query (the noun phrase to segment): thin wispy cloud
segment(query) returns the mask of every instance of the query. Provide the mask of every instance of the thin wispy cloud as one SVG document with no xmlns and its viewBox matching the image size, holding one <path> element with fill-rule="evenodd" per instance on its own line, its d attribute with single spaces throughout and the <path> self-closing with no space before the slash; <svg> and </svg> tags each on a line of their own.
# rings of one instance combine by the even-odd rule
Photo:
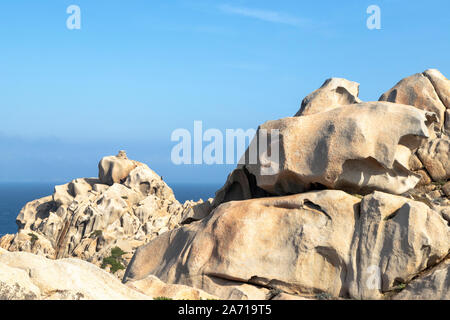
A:
<svg viewBox="0 0 450 320">
<path fill-rule="evenodd" d="M 310 21 L 305 19 L 301 19 L 281 12 L 241 7 L 232 6 L 227 4 L 223 4 L 218 7 L 223 12 L 229 14 L 238 15 L 256 19 L 264 21 L 273 23 L 277 23 L 289 25 L 297 27 L 308 25 Z"/>
</svg>

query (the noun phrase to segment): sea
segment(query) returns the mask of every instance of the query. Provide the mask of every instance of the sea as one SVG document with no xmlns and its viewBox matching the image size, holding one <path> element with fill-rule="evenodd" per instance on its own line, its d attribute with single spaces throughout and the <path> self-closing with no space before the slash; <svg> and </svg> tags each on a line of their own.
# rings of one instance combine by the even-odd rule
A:
<svg viewBox="0 0 450 320">
<path fill-rule="evenodd" d="M 23 206 L 30 201 L 50 195 L 53 193 L 54 186 L 62 183 L 56 183 L 0 183 L 0 237 L 6 234 L 17 232 L 16 218 Z M 176 183 L 169 185 L 173 190 L 178 201 L 182 203 L 188 200 L 199 200 L 200 198 L 204 200 L 214 197 L 215 192 L 222 186 L 219 184 L 198 184 Z"/>
</svg>

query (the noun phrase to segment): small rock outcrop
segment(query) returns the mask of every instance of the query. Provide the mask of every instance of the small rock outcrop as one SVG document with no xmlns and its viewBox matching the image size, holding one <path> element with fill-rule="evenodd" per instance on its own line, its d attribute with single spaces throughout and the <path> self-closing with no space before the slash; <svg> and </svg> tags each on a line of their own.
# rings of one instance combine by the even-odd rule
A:
<svg viewBox="0 0 450 320">
<path fill-rule="evenodd" d="M 295 116 L 305 116 L 323 112 L 336 108 L 343 105 L 347 105 L 362 102 L 358 97 L 359 93 L 359 83 L 353 82 L 345 79 L 337 78 L 332 78 L 325 81 L 321 87 L 303 99 L 300 109 Z"/>
<path fill-rule="evenodd" d="M 382 95 L 379 100 L 400 104 L 404 104 L 413 106 L 417 108 L 432 112 L 437 115 L 439 121 L 436 126 L 441 129 L 445 121 L 445 117 L 446 107 L 440 97 L 433 84 L 434 83 L 440 83 L 446 80 L 438 70 L 428 70 L 423 73 L 418 73 L 402 80 L 391 89 Z M 443 83 L 441 91 L 443 96 L 446 88 L 450 88 L 450 83 Z"/>
<path fill-rule="evenodd" d="M 144 164 L 128 159 L 125 151 L 121 150 L 117 156 L 109 156 L 105 157 L 100 161 L 98 166 L 99 170 L 99 179 L 102 184 L 111 185 L 115 183 L 123 183 L 131 171 L 135 168 Z"/>
</svg>

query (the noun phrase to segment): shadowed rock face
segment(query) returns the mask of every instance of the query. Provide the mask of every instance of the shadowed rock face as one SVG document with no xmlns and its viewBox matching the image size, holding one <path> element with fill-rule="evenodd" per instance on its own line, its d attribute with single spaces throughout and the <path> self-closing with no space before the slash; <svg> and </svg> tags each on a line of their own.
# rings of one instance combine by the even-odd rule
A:
<svg viewBox="0 0 450 320">
<path fill-rule="evenodd" d="M 264 196 L 264 192 L 274 195 L 283 195 L 294 194 L 322 188 L 339 189 L 362 194 L 366 194 L 376 190 L 397 194 L 401 194 L 415 187 L 421 177 L 409 170 L 409 159 L 411 155 L 429 135 L 428 126 L 434 121 L 433 115 L 410 106 L 379 102 L 370 102 L 344 106 L 313 115 L 270 121 L 260 126 L 259 131 L 266 130 L 270 133 L 274 130 L 279 130 L 279 144 L 280 150 L 279 171 L 272 174 L 263 173 L 266 166 L 260 156 L 257 163 L 241 165 L 230 176 L 224 188 L 217 193 L 215 205 L 231 200 L 239 200 Z M 245 155 L 249 160 L 250 147 Z M 272 152 L 278 146 L 271 146 Z"/>
<path fill-rule="evenodd" d="M 404 290 L 394 297 L 397 300 L 450 300 L 450 257 L 440 264 L 417 279 L 412 281 Z"/>
</svg>

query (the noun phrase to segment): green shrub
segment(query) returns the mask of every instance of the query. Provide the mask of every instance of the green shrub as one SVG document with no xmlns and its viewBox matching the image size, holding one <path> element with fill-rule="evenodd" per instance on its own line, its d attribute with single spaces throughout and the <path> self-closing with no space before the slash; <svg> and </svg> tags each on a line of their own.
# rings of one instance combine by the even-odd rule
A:
<svg viewBox="0 0 450 320">
<path fill-rule="evenodd" d="M 118 258 L 122 256 L 122 255 L 126 253 L 127 252 L 125 252 L 119 247 L 115 247 L 111 249 L 111 256 L 115 258 Z"/>
<path fill-rule="evenodd" d="M 153 298 L 153 300 L 174 300 L 172 298 L 164 297 L 157 297 Z"/>
<path fill-rule="evenodd" d="M 406 288 L 406 284 L 405 283 L 401 283 L 397 285 L 394 287 L 395 292 L 396 291 L 401 291 Z"/>
<path fill-rule="evenodd" d="M 38 239 L 38 238 L 35 234 L 31 233 L 29 233 L 27 234 L 31 237 L 31 241 L 30 239 L 32 245 L 33 247 L 35 243 Z"/>
<path fill-rule="evenodd" d="M 101 268 L 106 268 L 107 264 L 111 266 L 110 271 L 113 274 L 119 270 L 121 270 L 125 269 L 125 266 L 120 262 L 120 258 L 123 254 L 127 253 L 120 249 L 122 248 L 116 247 L 112 249 L 111 250 L 111 255 L 108 257 L 104 258 L 102 263 Z"/>
</svg>

